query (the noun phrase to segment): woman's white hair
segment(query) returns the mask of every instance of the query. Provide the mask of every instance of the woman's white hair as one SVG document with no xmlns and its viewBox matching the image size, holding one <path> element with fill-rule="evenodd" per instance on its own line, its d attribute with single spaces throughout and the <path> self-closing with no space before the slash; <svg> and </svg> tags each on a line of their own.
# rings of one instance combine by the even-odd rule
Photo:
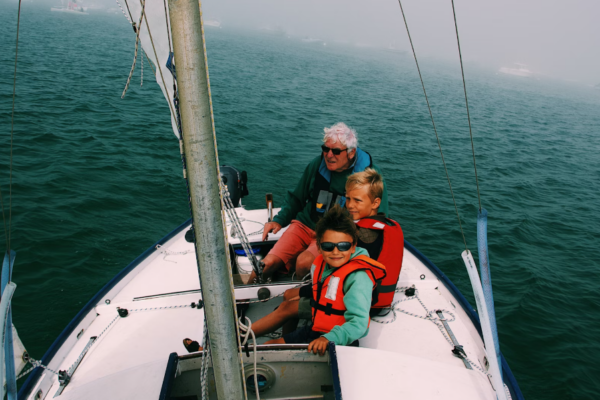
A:
<svg viewBox="0 0 600 400">
<path fill-rule="evenodd" d="M 331 139 L 335 144 L 338 140 L 350 150 L 357 148 L 358 144 L 357 134 L 355 130 L 349 127 L 343 122 L 339 122 L 329 128 L 324 128 L 324 135 L 323 142 L 326 142 Z"/>
</svg>

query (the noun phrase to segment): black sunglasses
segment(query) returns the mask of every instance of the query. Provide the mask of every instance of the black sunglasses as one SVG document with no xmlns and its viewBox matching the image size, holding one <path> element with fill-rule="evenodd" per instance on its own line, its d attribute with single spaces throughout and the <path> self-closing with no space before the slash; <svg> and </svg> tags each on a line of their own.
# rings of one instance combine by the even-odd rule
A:
<svg viewBox="0 0 600 400">
<path fill-rule="evenodd" d="M 348 251 L 352 248 L 352 243 L 348 242 L 341 242 L 337 243 L 327 242 L 322 242 L 324 243 L 320 243 L 320 246 L 321 250 L 328 252 L 333 252 L 336 247 L 342 252 Z"/>
<path fill-rule="evenodd" d="M 324 145 L 321 146 L 323 152 L 327 154 L 330 150 L 335 156 L 340 155 L 343 151 L 347 151 L 349 149 L 344 149 L 330 148 Z"/>
</svg>

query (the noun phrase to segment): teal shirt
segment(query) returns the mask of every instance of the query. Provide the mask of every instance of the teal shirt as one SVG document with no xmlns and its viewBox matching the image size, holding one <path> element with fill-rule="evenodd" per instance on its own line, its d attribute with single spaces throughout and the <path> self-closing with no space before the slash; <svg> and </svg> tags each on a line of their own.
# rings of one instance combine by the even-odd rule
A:
<svg viewBox="0 0 600 400">
<path fill-rule="evenodd" d="M 367 335 L 370 315 L 369 314 L 372 298 L 373 283 L 365 271 L 357 271 L 347 276 L 344 282 L 343 293 L 344 291 L 344 303 L 346 310 L 344 317 L 346 322 L 340 326 L 335 326 L 330 332 L 323 335 L 324 337 L 338 345 L 348 345 L 355 341 Z M 325 279 L 334 272 L 335 269 L 326 264 L 321 281 Z M 368 252 L 363 248 L 357 247 L 351 258 L 361 255 L 369 256 Z M 315 265 L 311 269 L 311 275 L 314 276 Z"/>
<path fill-rule="evenodd" d="M 284 204 L 279 212 L 273 219 L 283 227 L 289 225 L 293 219 L 296 219 L 313 230 L 315 229 L 315 224 L 312 220 L 311 215 L 311 209 L 312 205 L 309 200 L 314 188 L 315 177 L 321 162 L 321 156 L 316 156 L 305 169 L 295 189 L 287 192 Z M 341 172 L 331 172 L 331 188 L 339 193 L 345 193 L 345 186 L 347 178 L 352 174 L 354 169 L 350 168 Z M 382 196 L 379 212 L 388 214 L 388 195 L 384 179 L 384 190 Z M 373 163 L 371 167 L 381 174 L 381 170 Z"/>
</svg>

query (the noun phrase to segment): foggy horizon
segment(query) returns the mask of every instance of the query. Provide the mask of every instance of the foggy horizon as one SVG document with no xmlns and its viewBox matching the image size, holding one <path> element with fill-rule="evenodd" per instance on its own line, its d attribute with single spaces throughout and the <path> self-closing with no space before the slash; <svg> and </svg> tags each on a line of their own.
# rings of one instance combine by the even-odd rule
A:
<svg viewBox="0 0 600 400">
<path fill-rule="evenodd" d="M 600 53 L 599 49 L 600 31 L 600 2 L 581 0 L 570 3 L 536 0 L 523 1 L 511 0 L 500 2 L 469 0 L 456 0 L 455 4 L 463 59 L 464 63 L 476 63 L 484 67 L 497 70 L 502 67 L 511 67 L 516 63 L 521 63 L 540 76 L 574 81 L 593 85 L 600 83 Z M 290 35 L 381 47 L 389 46 L 410 52 L 410 44 L 398 2 L 393 0 L 330 0 L 326 2 L 314 0 L 281 2 L 274 0 L 257 0 L 250 3 L 239 0 L 209 0 L 203 2 L 203 12 L 206 19 L 218 19 L 224 26 L 254 28 L 263 26 L 280 27 Z M 418 57 L 429 57 L 459 62 L 451 1 L 436 0 L 423 2 L 404 0 L 403 5 L 410 31 Z"/>
<path fill-rule="evenodd" d="M 600 31 L 600 2 L 589 0 L 576 0 L 570 3 L 536 0 L 521 1 L 511 0 L 500 2 L 469 0 L 456 0 L 455 5 L 464 64 L 475 64 L 484 68 L 497 71 L 502 67 L 513 67 L 515 63 L 522 63 L 539 77 L 564 80 L 592 86 L 600 83 L 600 53 L 599 49 Z M 290 36 L 317 39 L 330 43 L 336 42 L 360 46 L 387 47 L 412 52 L 397 0 L 311 0 L 299 1 L 255 0 L 251 2 L 240 0 L 206 0 L 201 3 L 205 20 L 213 19 L 221 22 L 222 28 L 271 29 Z M 433 0 L 426 1 L 404 0 L 403 5 L 412 38 L 419 58 L 432 58 L 459 63 L 451 1 Z M 79 0 L 86 6 L 118 7 L 114 0 Z M 25 5 L 35 4 L 42 6 L 60 4 L 60 0 L 29 1 Z M 5 0 L 6 4 L 17 0 Z"/>
</svg>

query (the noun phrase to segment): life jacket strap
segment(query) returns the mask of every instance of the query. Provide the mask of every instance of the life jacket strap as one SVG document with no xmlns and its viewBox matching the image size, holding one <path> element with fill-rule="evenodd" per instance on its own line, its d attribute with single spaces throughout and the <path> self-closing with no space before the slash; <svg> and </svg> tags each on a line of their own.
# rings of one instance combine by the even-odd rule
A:
<svg viewBox="0 0 600 400">
<path fill-rule="evenodd" d="M 382 286 L 378 286 L 378 291 L 380 294 L 383 293 L 390 293 L 395 291 L 397 287 L 396 285 L 380 285 Z"/>
<path fill-rule="evenodd" d="M 324 312 L 327 315 L 333 315 L 344 316 L 345 312 L 345 310 L 334 309 L 332 303 L 328 303 L 325 306 L 318 303 L 313 299 L 311 297 L 311 303 L 310 301 L 311 306 L 317 310 Z"/>
</svg>

